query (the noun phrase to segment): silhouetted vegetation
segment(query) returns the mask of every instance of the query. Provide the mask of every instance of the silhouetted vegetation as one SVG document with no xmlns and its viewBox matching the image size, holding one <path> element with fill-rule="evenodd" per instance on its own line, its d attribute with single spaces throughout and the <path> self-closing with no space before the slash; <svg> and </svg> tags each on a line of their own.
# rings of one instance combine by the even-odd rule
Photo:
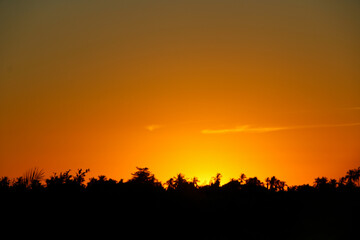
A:
<svg viewBox="0 0 360 240">
<path fill-rule="evenodd" d="M 101 175 L 96 178 L 92 178 L 85 184 L 86 175 L 90 170 L 78 169 L 73 176 L 70 169 L 64 172 L 56 173 L 44 180 L 45 172 L 41 169 L 35 168 L 31 169 L 21 176 L 12 180 L 6 176 L 0 178 L 0 193 L 21 192 L 29 192 L 42 190 L 44 192 L 101 192 L 118 191 L 128 189 L 132 189 L 137 192 L 141 191 L 188 192 L 201 192 L 211 190 L 238 191 L 273 192 L 288 192 L 307 191 L 311 192 L 322 191 L 359 191 L 360 187 L 360 168 L 349 170 L 346 175 L 338 180 L 325 177 L 319 177 L 314 179 L 313 185 L 308 185 L 288 186 L 285 181 L 281 181 L 274 176 L 265 178 L 263 182 L 256 177 L 247 178 L 243 172 L 238 179 L 233 178 L 228 182 L 221 186 L 221 180 L 222 176 L 219 172 L 211 179 L 208 185 L 200 186 L 197 176 L 189 179 L 180 173 L 166 181 L 163 185 L 147 167 L 143 168 L 137 167 L 137 171 L 132 174 L 132 178 L 125 182 L 123 180 L 117 181 L 113 179 L 109 179 L 105 176 Z M 121 188 L 117 187 L 120 185 L 124 186 Z"/>
<path fill-rule="evenodd" d="M 106 231 L 111 234 L 111 230 L 121 228 L 123 234 L 133 234 L 129 229 L 136 228 L 135 239 L 154 236 L 158 238 L 217 239 L 268 239 L 272 238 L 283 239 L 345 239 L 353 234 L 359 225 L 358 217 L 360 212 L 360 168 L 350 170 L 339 180 L 322 177 L 315 178 L 313 184 L 290 186 L 274 176 L 268 177 L 262 181 L 256 177 L 248 177 L 243 173 L 222 185 L 222 174 L 216 174 L 207 185 L 199 185 L 198 177 L 189 178 L 179 173 L 162 184 L 149 169 L 138 167 L 129 180 L 115 180 L 102 175 L 91 178 L 86 183 L 86 176 L 89 171 L 80 169 L 73 173 L 69 170 L 53 174 L 44 180 L 44 171 L 34 167 L 19 178 L 12 179 L 5 177 L 0 178 L 0 193 L 2 206 L 12 210 L 15 215 L 10 215 L 10 223 L 16 222 L 15 216 L 34 215 L 36 220 L 27 224 L 35 223 L 55 227 L 65 223 L 74 226 L 81 226 L 93 230 L 112 227 Z M 164 229 L 170 230 L 166 235 Z"/>
</svg>

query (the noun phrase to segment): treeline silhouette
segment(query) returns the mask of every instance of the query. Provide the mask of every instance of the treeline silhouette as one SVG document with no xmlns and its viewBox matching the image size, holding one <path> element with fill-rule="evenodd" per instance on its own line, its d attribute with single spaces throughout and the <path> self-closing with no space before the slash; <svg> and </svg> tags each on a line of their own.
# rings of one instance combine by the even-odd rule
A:
<svg viewBox="0 0 360 240">
<path fill-rule="evenodd" d="M 221 185 L 222 175 L 217 173 L 207 185 L 200 186 L 198 178 L 186 178 L 181 172 L 162 184 L 149 169 L 138 167 L 130 179 L 117 181 L 102 175 L 91 178 L 86 183 L 86 176 L 90 170 L 79 169 L 73 173 L 69 170 L 61 173 L 55 173 L 45 180 L 43 170 L 34 168 L 26 172 L 23 176 L 13 179 L 6 177 L 0 178 L 0 199 L 2 208 L 9 212 L 3 211 L 2 218 L 6 220 L 2 226 L 3 230 L 16 228 L 11 234 L 25 231 L 29 234 L 45 229 L 67 237 L 69 233 L 76 234 L 81 238 L 98 236 L 105 239 L 111 237 L 141 239 L 147 238 L 166 239 L 350 239 L 354 234 L 358 234 L 360 210 L 360 168 L 349 170 L 340 180 L 317 177 L 312 184 L 290 186 L 274 176 L 261 180 L 256 177 L 248 177 L 244 174 Z"/>
<path fill-rule="evenodd" d="M 181 192 L 185 193 L 198 192 L 206 192 L 217 191 L 218 193 L 231 191 L 248 192 L 303 192 L 326 191 L 359 191 L 360 183 L 360 168 L 349 170 L 346 175 L 338 180 L 325 177 L 319 177 L 315 179 L 313 185 L 306 184 L 300 185 L 288 186 L 285 181 L 282 181 L 274 176 L 266 178 L 264 182 L 256 177 L 247 178 L 243 172 L 239 178 L 233 178 L 228 182 L 221 186 L 221 180 L 222 176 L 219 172 L 211 180 L 209 184 L 201 186 L 197 177 L 189 179 L 180 173 L 166 181 L 163 185 L 147 167 L 143 168 L 137 167 L 137 171 L 132 174 L 132 178 L 125 182 L 122 178 L 119 182 L 100 174 L 97 178 L 90 178 L 86 185 L 85 180 L 86 175 L 90 170 L 78 169 L 75 174 L 71 174 L 71 170 L 54 174 L 47 179 L 43 179 L 45 174 L 43 170 L 36 168 L 31 169 L 22 176 L 12 179 L 5 176 L 0 178 L 0 193 L 23 192 L 43 192 L 58 193 L 70 192 L 74 193 L 79 192 L 89 192 L 93 193 L 116 192 L 130 190 L 138 192 Z"/>
</svg>

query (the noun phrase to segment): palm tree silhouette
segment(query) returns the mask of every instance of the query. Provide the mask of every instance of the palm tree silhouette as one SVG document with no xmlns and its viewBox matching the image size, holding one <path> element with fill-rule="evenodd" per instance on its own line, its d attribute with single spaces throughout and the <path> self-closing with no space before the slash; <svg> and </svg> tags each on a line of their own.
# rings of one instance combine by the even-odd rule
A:
<svg viewBox="0 0 360 240">
<path fill-rule="evenodd" d="M 174 182 L 174 186 L 176 190 L 184 190 L 186 189 L 188 185 L 188 181 L 187 180 L 183 174 L 180 173 L 175 177 Z"/>
<path fill-rule="evenodd" d="M 197 177 L 193 177 L 193 178 L 191 182 L 194 187 L 197 188 L 198 186 L 199 179 Z"/>
<path fill-rule="evenodd" d="M 328 183 L 328 178 L 324 177 L 319 177 L 315 179 L 314 183 L 314 187 L 320 189 L 324 189 Z"/>
<path fill-rule="evenodd" d="M 175 189 L 175 185 L 174 178 L 170 178 L 165 184 L 167 186 L 167 190 L 174 190 Z"/>
<path fill-rule="evenodd" d="M 274 176 L 272 177 L 271 178 L 269 183 L 270 185 L 270 190 L 275 191 L 279 190 L 278 189 L 279 181 L 281 180 L 279 180 Z"/>
<path fill-rule="evenodd" d="M 31 169 L 30 169 L 24 174 L 22 179 L 24 184 L 26 187 L 27 188 L 35 188 L 40 186 L 41 179 L 42 181 L 43 179 L 45 174 L 43 170 L 36 167 L 35 167 Z"/>
<path fill-rule="evenodd" d="M 345 177 L 347 181 L 347 184 L 350 185 L 354 186 L 356 181 L 357 183 L 357 185 L 360 186 L 360 167 L 357 169 L 352 169 L 348 171 Z"/>
<path fill-rule="evenodd" d="M 243 173 L 242 173 L 239 178 L 240 185 L 244 183 L 247 178 L 245 174 Z"/>
<path fill-rule="evenodd" d="M 212 178 L 212 181 L 211 186 L 218 187 L 220 186 L 221 179 L 222 175 L 219 173 L 217 173 L 215 177 Z"/>
<path fill-rule="evenodd" d="M 284 191 L 285 190 L 285 186 L 287 186 L 286 182 L 284 181 L 280 181 L 279 179 L 278 183 L 278 187 L 279 191 Z"/>
<path fill-rule="evenodd" d="M 134 173 L 132 173 L 133 177 L 130 181 L 132 182 L 139 183 L 149 183 L 153 184 L 155 181 L 155 179 L 154 174 L 151 173 L 148 168 L 144 167 L 146 168 L 135 167 L 139 170 Z"/>
<path fill-rule="evenodd" d="M 265 180 L 266 184 L 266 188 L 269 190 L 270 186 L 270 179 L 268 176 Z"/>
</svg>

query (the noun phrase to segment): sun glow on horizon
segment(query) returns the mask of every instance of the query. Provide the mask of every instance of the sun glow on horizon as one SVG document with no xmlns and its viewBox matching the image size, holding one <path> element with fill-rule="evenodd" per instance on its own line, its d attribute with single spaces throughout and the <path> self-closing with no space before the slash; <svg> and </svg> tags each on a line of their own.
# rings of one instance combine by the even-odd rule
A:
<svg viewBox="0 0 360 240">
<path fill-rule="evenodd" d="M 188 178 L 198 177 L 201 184 L 209 181 L 218 173 L 222 174 L 223 183 L 244 173 L 249 177 L 256 176 L 262 180 L 273 175 L 290 184 L 312 183 L 313 179 L 320 176 L 339 178 L 345 171 L 359 166 L 360 152 L 360 67 L 360 4 L 356 1 L 230 1 L 226 0 L 186 1 L 111 1 L 102 1 L 81 1 L 41 1 L 37 4 L 27 1 L 1 1 L 0 14 L 0 176 L 18 177 L 35 165 L 49 173 L 90 168 L 90 176 L 102 174 L 114 179 L 129 179 L 137 167 L 148 167 L 162 183 L 180 172 Z"/>
</svg>

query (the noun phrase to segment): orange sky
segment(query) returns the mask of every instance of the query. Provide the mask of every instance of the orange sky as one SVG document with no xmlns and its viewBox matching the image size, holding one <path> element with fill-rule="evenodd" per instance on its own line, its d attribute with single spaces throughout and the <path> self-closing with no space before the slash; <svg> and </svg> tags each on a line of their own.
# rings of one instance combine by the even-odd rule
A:
<svg viewBox="0 0 360 240">
<path fill-rule="evenodd" d="M 274 175 L 290 184 L 312 183 L 318 175 L 337 179 L 349 169 L 360 166 L 360 11 L 360 4 L 356 1 L 183 1 L 132 1 L 45 1 L 0 1 L 0 176 L 18 177 L 31 167 L 43 168 L 48 175 L 69 169 L 90 168 L 90 177 L 102 174 L 115 179 L 129 179 L 136 166 L 147 167 L 163 182 L 180 172 L 189 177 L 198 176 L 202 184 L 218 172 L 222 173 L 224 182 L 243 173 L 249 177 L 256 176 L 262 179 Z"/>
</svg>

